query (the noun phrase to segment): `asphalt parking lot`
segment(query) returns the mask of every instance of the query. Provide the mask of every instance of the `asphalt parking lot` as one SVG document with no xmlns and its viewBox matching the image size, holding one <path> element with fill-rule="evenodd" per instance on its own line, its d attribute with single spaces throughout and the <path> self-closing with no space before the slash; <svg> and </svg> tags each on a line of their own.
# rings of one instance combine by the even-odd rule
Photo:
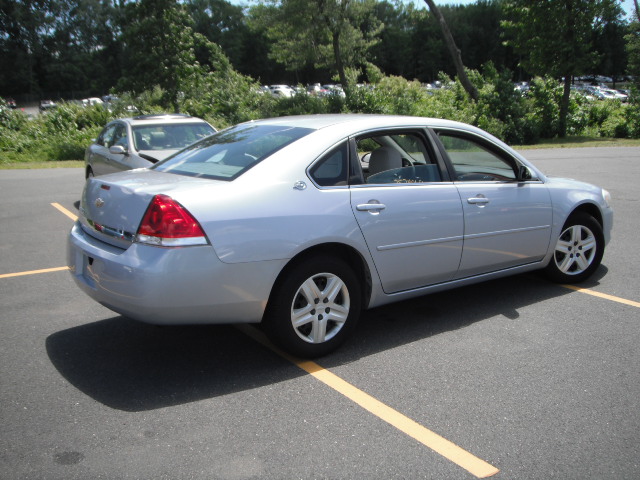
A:
<svg viewBox="0 0 640 480">
<path fill-rule="evenodd" d="M 496 479 L 640 479 L 640 253 L 636 247 L 640 223 L 637 182 L 640 177 L 640 148 L 528 150 L 524 154 L 549 175 L 567 176 L 599 184 L 611 191 L 616 215 L 612 241 L 594 278 L 577 290 L 550 283 L 535 274 L 516 276 L 366 311 L 354 337 L 337 352 L 314 362 L 299 362 L 270 349 L 255 330 L 228 326 L 158 327 L 132 322 L 93 302 L 76 287 L 66 269 L 65 243 L 84 183 L 82 169 L 0 170 L 0 420 L 0 479 L 318 479 L 470 479 L 489 475 Z"/>
</svg>

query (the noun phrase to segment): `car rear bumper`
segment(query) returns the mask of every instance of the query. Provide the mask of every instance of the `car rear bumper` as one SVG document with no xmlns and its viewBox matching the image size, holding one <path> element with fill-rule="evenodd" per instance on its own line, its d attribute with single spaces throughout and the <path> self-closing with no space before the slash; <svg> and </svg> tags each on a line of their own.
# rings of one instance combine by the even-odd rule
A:
<svg viewBox="0 0 640 480">
<path fill-rule="evenodd" d="M 120 314 L 146 323 L 172 325 L 185 324 L 249 323 L 260 322 L 274 281 L 286 260 L 229 264 L 221 262 L 211 246 L 175 248 L 162 248 L 134 243 L 125 250 L 104 243 L 86 234 L 77 222 L 70 233 L 68 243 L 68 265 L 76 284 L 93 299 Z"/>
</svg>

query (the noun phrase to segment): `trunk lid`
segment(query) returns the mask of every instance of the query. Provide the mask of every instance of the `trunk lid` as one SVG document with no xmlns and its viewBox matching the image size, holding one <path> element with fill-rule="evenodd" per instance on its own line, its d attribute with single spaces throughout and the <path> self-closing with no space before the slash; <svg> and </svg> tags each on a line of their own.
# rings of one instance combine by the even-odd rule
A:
<svg viewBox="0 0 640 480">
<path fill-rule="evenodd" d="M 133 242 L 141 221 L 151 201 L 156 194 L 161 194 L 179 196 L 179 191 L 208 188 L 217 181 L 206 180 L 143 169 L 138 169 L 114 174 L 91 178 L 86 183 L 81 199 L 79 220 L 86 233 L 108 244 L 125 249 Z"/>
</svg>

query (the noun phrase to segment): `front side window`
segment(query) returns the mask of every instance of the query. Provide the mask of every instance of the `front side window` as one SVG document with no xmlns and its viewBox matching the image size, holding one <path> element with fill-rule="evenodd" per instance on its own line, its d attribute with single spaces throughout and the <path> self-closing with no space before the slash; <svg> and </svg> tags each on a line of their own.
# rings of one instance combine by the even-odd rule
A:
<svg viewBox="0 0 640 480">
<path fill-rule="evenodd" d="M 102 146 L 109 147 L 113 144 L 112 141 L 113 135 L 116 128 L 116 124 L 112 124 L 104 128 L 98 138 L 96 142 L 97 144 Z"/>
<path fill-rule="evenodd" d="M 110 145 L 118 145 L 126 148 L 128 147 L 127 136 L 127 131 L 126 126 L 121 124 L 117 124 L 116 128 L 115 128 L 113 136 L 111 140 Z"/>
<path fill-rule="evenodd" d="M 446 132 L 438 132 L 438 136 L 454 168 L 457 181 L 515 181 L 517 177 L 513 162 L 500 156 L 473 139 Z"/>
<path fill-rule="evenodd" d="M 242 124 L 217 133 L 191 146 L 174 156 L 151 167 L 160 171 L 189 176 L 222 180 L 233 180 L 255 165 L 289 144 L 311 133 L 313 129 L 275 125 L 264 125 Z"/>
</svg>

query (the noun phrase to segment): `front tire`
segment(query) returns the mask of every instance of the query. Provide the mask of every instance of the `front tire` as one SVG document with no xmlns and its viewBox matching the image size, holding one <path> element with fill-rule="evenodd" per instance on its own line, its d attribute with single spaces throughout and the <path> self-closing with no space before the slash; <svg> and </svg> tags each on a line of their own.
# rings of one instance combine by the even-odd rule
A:
<svg viewBox="0 0 640 480">
<path fill-rule="evenodd" d="M 554 253 L 545 271 L 548 277 L 554 281 L 561 283 L 579 283 L 591 276 L 600 265 L 604 251 L 604 238 L 601 225 L 591 216 L 581 211 L 570 216 L 563 228 L 554 248 Z"/>
<path fill-rule="evenodd" d="M 294 266 L 286 272 L 283 280 L 276 285 L 270 299 L 265 315 L 264 323 L 267 335 L 277 344 L 285 350 L 297 356 L 310 358 L 324 355 L 336 349 L 349 335 L 353 330 L 360 314 L 361 306 L 361 295 L 359 283 L 352 269 L 345 263 L 338 259 L 319 257 L 309 258 Z"/>
</svg>

